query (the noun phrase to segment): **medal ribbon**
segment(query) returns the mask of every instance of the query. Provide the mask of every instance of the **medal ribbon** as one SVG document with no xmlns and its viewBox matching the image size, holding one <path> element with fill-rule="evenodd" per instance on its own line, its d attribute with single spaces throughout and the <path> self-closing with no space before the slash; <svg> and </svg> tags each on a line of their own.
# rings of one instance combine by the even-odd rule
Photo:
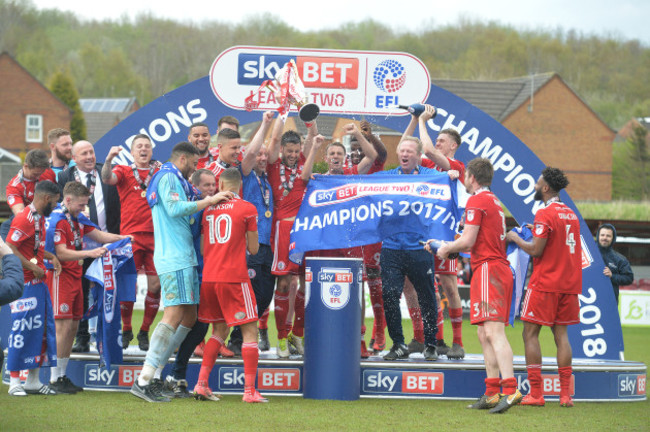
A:
<svg viewBox="0 0 650 432">
<path fill-rule="evenodd" d="M 89 174 L 88 172 L 88 176 L 87 180 L 89 181 L 90 185 L 88 188 L 90 192 L 90 199 L 92 200 L 94 197 L 94 192 L 96 184 L 97 171 L 94 168 Z M 74 175 L 75 181 L 76 181 L 83 184 L 81 181 L 80 175 L 79 174 L 79 170 L 75 167 L 74 171 Z"/>
<path fill-rule="evenodd" d="M 289 192 L 293 189 L 294 183 L 297 173 L 297 168 L 298 164 L 291 168 L 291 172 L 288 181 L 285 174 L 286 168 L 284 163 L 280 163 L 279 173 L 283 188 L 288 192 Z"/>
<path fill-rule="evenodd" d="M 139 171 L 135 164 L 131 165 L 132 170 L 137 183 L 138 183 L 143 191 L 146 191 L 152 177 L 156 169 L 159 165 L 157 161 L 150 161 L 150 168 L 146 178 L 143 183 L 139 174 Z"/>
<path fill-rule="evenodd" d="M 76 228 L 68 209 L 66 208 L 64 204 L 61 204 L 62 209 L 65 216 L 73 233 L 75 250 L 82 250 L 82 244 L 80 230 Z"/>
</svg>

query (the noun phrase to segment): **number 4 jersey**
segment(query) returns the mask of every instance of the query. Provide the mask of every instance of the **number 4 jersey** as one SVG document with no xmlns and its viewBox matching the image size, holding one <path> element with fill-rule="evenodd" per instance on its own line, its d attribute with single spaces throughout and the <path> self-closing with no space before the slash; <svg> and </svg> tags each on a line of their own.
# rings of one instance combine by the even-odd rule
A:
<svg viewBox="0 0 650 432">
<path fill-rule="evenodd" d="M 204 211 L 202 223 L 204 264 L 203 271 L 203 282 L 244 282 L 249 281 L 248 270 L 246 259 L 247 242 L 246 237 L 248 231 L 257 231 L 257 210 L 253 204 L 236 197 L 235 199 L 209 207 Z"/>
<path fill-rule="evenodd" d="M 554 201 L 545 207 L 537 211 L 534 222 L 533 237 L 546 238 L 547 242 L 541 256 L 533 259 L 533 270 L 529 284 L 529 288 L 539 291 L 572 294 L 582 294 L 582 276 L 580 227 L 578 218 L 568 206 L 558 201 Z"/>
</svg>

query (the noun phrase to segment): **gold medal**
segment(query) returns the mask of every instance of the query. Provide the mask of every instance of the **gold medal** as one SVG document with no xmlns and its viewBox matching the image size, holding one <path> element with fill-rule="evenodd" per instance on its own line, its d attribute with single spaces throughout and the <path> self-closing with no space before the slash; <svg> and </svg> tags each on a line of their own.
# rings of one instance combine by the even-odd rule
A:
<svg viewBox="0 0 650 432">
<path fill-rule="evenodd" d="M 83 260 L 78 260 L 78 265 L 81 266 L 83 265 Z"/>
<path fill-rule="evenodd" d="M 285 189 L 283 192 L 283 196 L 286 196 L 284 197 L 288 196 L 289 192 L 289 190 Z"/>
<path fill-rule="evenodd" d="M 141 193 L 141 197 L 144 198 L 146 198 L 146 191 L 142 191 Z"/>
<path fill-rule="evenodd" d="M 195 218 L 193 217 L 191 218 L 190 219 L 190 225 L 193 225 L 195 222 Z"/>
<path fill-rule="evenodd" d="M 268 209 L 265 213 L 265 217 L 268 218 L 270 218 L 272 215 L 271 211 L 269 210 Z"/>
<path fill-rule="evenodd" d="M 31 259 L 30 260 L 31 263 L 36 265 L 38 262 L 36 257 L 34 257 Z"/>
</svg>

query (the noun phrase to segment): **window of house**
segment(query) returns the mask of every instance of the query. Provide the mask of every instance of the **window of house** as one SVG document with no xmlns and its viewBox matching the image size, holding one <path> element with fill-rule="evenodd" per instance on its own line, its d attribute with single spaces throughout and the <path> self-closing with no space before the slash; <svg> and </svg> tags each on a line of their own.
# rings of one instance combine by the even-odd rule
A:
<svg viewBox="0 0 650 432">
<path fill-rule="evenodd" d="M 26 115 L 26 142 L 42 142 L 43 128 L 43 119 L 42 115 L 32 115 Z"/>
</svg>

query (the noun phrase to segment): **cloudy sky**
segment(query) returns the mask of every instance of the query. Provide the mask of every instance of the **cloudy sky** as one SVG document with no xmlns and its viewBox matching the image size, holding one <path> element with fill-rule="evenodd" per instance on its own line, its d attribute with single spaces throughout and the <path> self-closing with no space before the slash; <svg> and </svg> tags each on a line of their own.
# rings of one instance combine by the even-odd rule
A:
<svg viewBox="0 0 650 432">
<path fill-rule="evenodd" d="M 429 27 L 456 23 L 460 17 L 481 21 L 495 21 L 513 26 L 518 29 L 568 30 L 573 29 L 587 35 L 612 36 L 622 40 L 638 39 L 645 45 L 650 45 L 650 32 L 648 22 L 650 15 L 650 0 L 548 0 L 543 1 L 529 0 L 472 0 L 422 1 L 376 0 L 372 2 L 358 2 L 339 0 L 328 0 L 324 2 L 316 0 L 288 1 L 249 0 L 240 3 L 219 1 L 209 0 L 184 0 L 178 3 L 164 0 L 111 0 L 105 3 L 83 0 L 31 0 L 38 9 L 53 8 L 75 12 L 78 16 L 88 19 L 117 19 L 125 16 L 132 18 L 143 12 L 149 12 L 156 16 L 175 20 L 200 22 L 205 19 L 222 21 L 241 22 L 252 14 L 269 12 L 284 19 L 288 23 L 299 29 L 311 28 L 318 29 L 338 27 L 341 23 L 371 18 L 387 25 L 396 30 L 405 29 L 416 31 Z M 236 7 L 232 5 L 245 5 L 245 9 Z M 318 4 L 326 5 L 319 11 Z"/>
</svg>

